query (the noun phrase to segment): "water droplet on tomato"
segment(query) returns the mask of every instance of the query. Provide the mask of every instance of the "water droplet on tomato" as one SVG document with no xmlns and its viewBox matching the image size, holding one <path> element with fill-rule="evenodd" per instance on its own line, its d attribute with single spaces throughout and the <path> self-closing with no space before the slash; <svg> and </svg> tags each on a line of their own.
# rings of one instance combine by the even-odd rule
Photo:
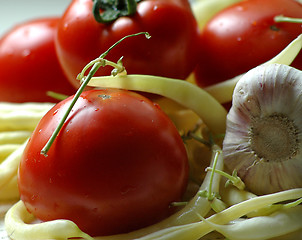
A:
<svg viewBox="0 0 302 240">
<path fill-rule="evenodd" d="M 241 6 L 237 6 L 236 10 L 239 11 L 245 11 L 246 9 L 246 7 Z"/>
<path fill-rule="evenodd" d="M 65 23 L 63 29 L 64 27 L 64 31 L 65 29 L 66 31 L 69 26 L 69 24 L 67 23 Z"/>
<path fill-rule="evenodd" d="M 160 109 L 160 105 L 157 103 L 153 103 L 153 104 L 156 108 Z"/>
<path fill-rule="evenodd" d="M 111 97 L 111 95 L 104 94 L 100 94 L 97 96 L 103 99 L 104 100 L 112 98 Z"/>
<path fill-rule="evenodd" d="M 57 114 L 58 113 L 58 109 L 57 109 L 53 112 L 53 116 Z"/>
<path fill-rule="evenodd" d="M 22 56 L 24 57 L 28 57 L 31 53 L 32 52 L 28 49 L 26 49 L 22 51 Z"/>
<path fill-rule="evenodd" d="M 99 108 L 95 108 L 95 111 L 99 111 L 100 109 Z"/>
</svg>

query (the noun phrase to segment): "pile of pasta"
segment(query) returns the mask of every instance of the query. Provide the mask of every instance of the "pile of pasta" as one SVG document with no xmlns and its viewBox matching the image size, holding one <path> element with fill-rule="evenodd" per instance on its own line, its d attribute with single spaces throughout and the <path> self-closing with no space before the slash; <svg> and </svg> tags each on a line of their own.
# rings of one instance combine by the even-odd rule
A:
<svg viewBox="0 0 302 240">
<path fill-rule="evenodd" d="M 50 103 L 24 103 L 20 104 L 14 103 L 6 103 L 2 102 L 0 105 L 0 163 L 1 161 L 0 170 L 0 200 L 3 201 L 18 199 L 19 195 L 17 185 L 17 171 L 20 158 L 27 141 L 38 122 L 47 111 L 54 105 Z"/>
</svg>

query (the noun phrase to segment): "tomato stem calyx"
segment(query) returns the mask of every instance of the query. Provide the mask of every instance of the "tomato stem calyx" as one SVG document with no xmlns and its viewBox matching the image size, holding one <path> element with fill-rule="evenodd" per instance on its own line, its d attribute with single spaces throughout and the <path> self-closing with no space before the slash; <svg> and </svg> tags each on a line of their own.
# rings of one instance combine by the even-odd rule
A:
<svg viewBox="0 0 302 240">
<path fill-rule="evenodd" d="M 115 43 L 102 54 L 101 53 L 100 57 L 95 60 L 94 60 L 87 64 L 77 78 L 81 81 L 81 84 L 74 96 L 67 110 L 60 121 L 58 125 L 54 131 L 46 144 L 41 151 L 41 154 L 47 157 L 47 154 L 49 150 L 55 139 L 59 133 L 73 107 L 83 91 L 88 84 L 91 79 L 100 67 L 108 65 L 112 66 L 115 68 L 112 72 L 113 77 L 114 76 L 121 72 L 125 72 L 125 70 L 122 64 L 121 57 L 116 64 L 110 61 L 104 59 L 111 50 L 120 43 L 127 38 L 136 36 L 141 35 L 145 35 L 148 40 L 151 36 L 146 32 L 141 32 L 139 33 L 133 34 L 125 36 Z M 88 76 L 84 76 L 84 74 L 89 67 L 91 67 L 91 69 L 87 75 Z"/>
<path fill-rule="evenodd" d="M 93 14 L 96 21 L 100 23 L 110 23 L 123 16 L 128 16 L 132 15 L 136 13 L 137 3 L 141 1 L 142 0 L 93 0 L 94 4 L 93 5 Z M 102 14 L 99 10 L 103 10 Z"/>
</svg>

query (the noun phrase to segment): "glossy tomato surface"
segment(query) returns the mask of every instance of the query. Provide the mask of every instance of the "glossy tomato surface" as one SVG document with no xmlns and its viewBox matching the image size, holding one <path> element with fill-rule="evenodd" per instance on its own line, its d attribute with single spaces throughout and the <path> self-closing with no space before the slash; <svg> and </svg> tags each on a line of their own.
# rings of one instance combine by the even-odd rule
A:
<svg viewBox="0 0 302 240">
<path fill-rule="evenodd" d="M 26 22 L 16 26 L 4 35 L 0 41 L 0 101 L 19 102 L 28 102 L 32 101 L 39 102 L 54 102 L 57 101 L 47 95 L 47 90 L 69 95 L 74 94 L 75 88 L 69 83 L 62 70 L 57 58 L 54 45 L 54 38 L 58 21 L 58 18 L 44 18 Z"/>
<path fill-rule="evenodd" d="M 60 21 L 56 41 L 56 47 L 59 59 L 67 75 L 73 84 L 78 86 L 78 82 L 74 79 L 86 64 L 99 56 L 104 52 L 113 44 L 125 36 L 141 32 L 147 32 L 151 35 L 151 39 L 147 39 L 143 36 L 128 38 L 112 50 L 107 57 L 108 60 L 117 61 L 120 57 L 124 57 L 123 62 L 129 74 L 145 74 L 185 79 L 193 70 L 197 62 L 198 51 L 196 49 L 198 42 L 198 27 L 187 0 L 145 0 L 138 3 L 136 12 L 133 16 L 121 17 L 109 24 L 97 23 L 92 13 L 93 0 L 73 0 Z M 109 75 L 112 69 L 110 67 L 99 70 L 98 75 Z"/>
<path fill-rule="evenodd" d="M 201 86 L 207 86 L 229 79 L 247 71 L 254 67 L 271 59 L 284 49 L 289 43 L 302 33 L 302 24 L 292 23 L 276 23 L 273 18 L 278 15 L 282 15 L 290 17 L 302 18 L 302 4 L 294 0 L 246 0 L 229 7 L 220 12 L 209 21 L 201 33 L 200 43 L 201 49 L 200 60 L 197 67 L 196 72 L 197 83 Z M 302 69 L 302 53 L 300 53 L 293 64 L 294 67 Z"/>
<path fill-rule="evenodd" d="M 174 201 L 179 201 L 186 187 L 188 174 L 188 164 L 186 151 L 183 142 L 171 120 L 167 117 L 159 107 L 146 98 L 135 93 L 122 90 L 90 90 L 82 94 L 49 151 L 47 158 L 40 153 L 70 103 L 71 97 L 58 104 L 43 117 L 33 134 L 24 152 L 20 165 L 18 177 L 19 188 L 21 197 L 29 211 L 42 220 L 49 220 L 62 218 L 72 220 L 84 231 L 92 235 L 102 235 L 113 234 L 130 231 L 153 223 L 168 216 L 173 209 L 169 205 Z"/>
</svg>

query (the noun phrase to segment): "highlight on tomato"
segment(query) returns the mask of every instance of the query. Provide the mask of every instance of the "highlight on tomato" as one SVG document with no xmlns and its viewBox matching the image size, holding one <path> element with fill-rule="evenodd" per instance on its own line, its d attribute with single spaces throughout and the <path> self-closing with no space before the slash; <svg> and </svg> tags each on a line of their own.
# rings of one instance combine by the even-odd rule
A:
<svg viewBox="0 0 302 240">
<path fill-rule="evenodd" d="M 4 35 L 0 40 L 0 101 L 17 102 L 58 102 L 53 98 L 48 96 L 46 92 L 50 91 L 70 95 L 74 93 L 75 89 L 69 82 L 65 76 L 59 63 L 55 52 L 54 39 L 59 18 L 53 17 L 49 18 L 37 19 L 17 25 Z"/>
<path fill-rule="evenodd" d="M 196 20 L 191 10 L 190 3 L 186 0 L 149 0 L 139 1 L 135 0 L 119 1 L 113 1 L 109 4 L 102 0 L 73 0 L 63 15 L 59 23 L 56 41 L 56 47 L 58 58 L 65 72 L 69 79 L 75 86 L 79 85 L 76 76 L 90 60 L 96 58 L 109 47 L 118 40 L 127 35 L 139 32 L 147 32 L 151 35 L 151 39 L 134 38 L 129 39 L 113 49 L 108 57 L 115 62 L 122 56 L 124 57 L 123 61 L 128 73 L 133 74 L 141 74 L 154 75 L 182 79 L 186 79 L 196 66 L 198 55 L 197 47 L 198 45 L 198 29 Z M 110 75 L 110 69 L 104 69 L 97 75 Z M 113 12 L 117 14 L 113 17 L 109 14 Z"/>
<path fill-rule="evenodd" d="M 124 90 L 109 90 L 103 89 L 83 92 L 80 96 L 48 152 L 48 156 L 41 154 L 41 150 L 48 140 L 70 104 L 72 97 L 65 99 L 52 108 L 42 119 L 35 130 L 27 145 L 21 160 L 18 176 L 18 182 L 21 199 L 29 211 L 40 220 L 45 221 L 62 218 L 74 221 L 81 230 L 93 236 L 114 234 L 126 232 L 152 224 L 170 215 L 173 211 L 171 203 L 180 200 L 186 188 L 188 176 L 188 162 L 186 150 L 183 142 L 175 126 L 158 105 L 146 98 L 136 93 Z"/>
<path fill-rule="evenodd" d="M 283 22 L 277 22 L 273 19 L 279 15 L 295 18 L 302 18 L 302 4 L 294 0 L 246 0 L 230 6 L 217 14 L 206 24 L 200 35 L 200 46 L 201 50 L 199 62 L 196 68 L 195 74 L 198 85 L 202 87 L 208 86 L 234 77 L 243 73 L 267 61 L 275 56 L 280 52 L 293 40 L 302 32 L 302 25 L 297 23 Z M 292 66 L 302 70 L 302 52 L 296 58 Z"/>
</svg>

